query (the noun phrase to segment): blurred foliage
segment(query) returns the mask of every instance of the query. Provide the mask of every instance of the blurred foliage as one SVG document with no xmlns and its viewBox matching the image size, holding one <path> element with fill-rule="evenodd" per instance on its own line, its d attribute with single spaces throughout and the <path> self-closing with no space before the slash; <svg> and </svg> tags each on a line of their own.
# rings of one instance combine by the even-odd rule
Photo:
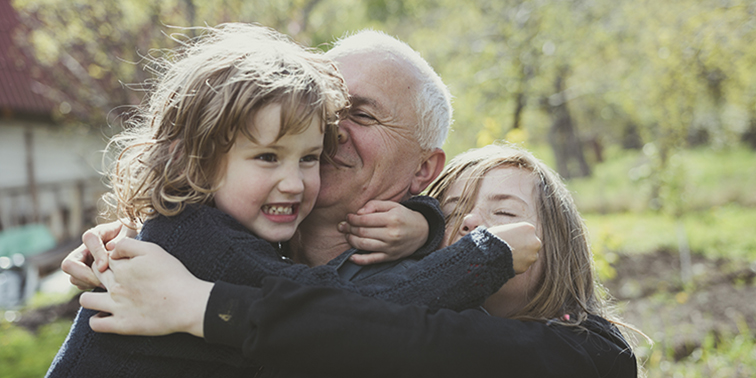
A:
<svg viewBox="0 0 756 378">
<path fill-rule="evenodd" d="M 689 355 L 684 358 L 675 358 L 675 351 L 673 347 L 663 348 L 657 346 L 652 349 L 645 345 L 639 348 L 639 357 L 645 361 L 644 367 L 648 378 L 676 377 L 693 378 L 744 378 L 756 376 L 756 340 L 743 321 L 741 328 L 737 334 L 733 335 L 728 334 L 720 335 L 713 333 L 707 334 L 701 344 L 694 346 Z"/>
<path fill-rule="evenodd" d="M 680 150 L 673 155 L 662 179 L 666 187 L 656 198 L 650 201 L 650 182 L 655 166 L 656 146 L 650 142 L 641 150 L 623 150 L 617 147 L 608 148 L 605 154 L 607 160 L 594 166 L 594 175 L 589 178 L 571 180 L 568 185 L 581 212 L 586 213 L 641 212 L 647 209 L 658 209 L 664 201 L 669 203 L 669 215 L 677 215 L 674 210 L 697 211 L 733 203 L 748 207 L 756 207 L 756 193 L 753 189 L 756 185 L 756 153 L 751 149 L 737 145 L 728 149 L 716 150 L 701 147 L 692 149 Z M 548 163 L 554 157 L 536 148 L 536 153 Z"/>
<path fill-rule="evenodd" d="M 59 321 L 45 325 L 39 328 L 35 334 L 6 321 L 0 319 L 0 332 L 3 336 L 0 340 L 0 378 L 36 378 L 44 376 L 54 357 L 64 340 L 72 323 L 71 321 Z"/>
<path fill-rule="evenodd" d="M 724 327 L 707 330 L 687 330 L 683 327 L 669 325 L 666 329 L 657 329 L 654 333 L 656 343 L 652 345 L 645 341 L 641 341 L 635 350 L 638 357 L 643 363 L 647 378 L 666 377 L 701 378 L 706 377 L 752 377 L 756 372 L 756 341 L 753 330 L 749 328 L 746 316 L 735 311 L 731 313 L 734 326 L 730 328 Z M 682 291 L 666 301 L 684 301 L 688 294 Z M 656 293 L 656 302 L 664 299 L 672 294 Z M 669 315 L 650 312 L 649 317 L 664 317 Z M 690 338 L 691 334 L 700 334 L 699 338 Z"/>
<path fill-rule="evenodd" d="M 431 0 L 278 0 L 229 0 L 219 1 L 195 0 L 13 0 L 25 26 L 18 37 L 48 70 L 53 80 L 48 94 L 71 119 L 99 128 L 106 124 L 118 127 L 118 116 L 142 100 L 141 84 L 149 78 L 142 57 L 176 45 L 167 35 L 174 33 L 193 35 L 194 31 L 171 26 L 214 25 L 228 21 L 257 22 L 289 34 L 302 43 L 327 49 L 327 43 L 350 31 L 371 27 L 395 35 L 420 51 L 444 79 L 453 92 L 456 123 L 445 148 L 449 156 L 505 137 L 532 146 L 551 141 L 556 169 L 567 178 L 590 174 L 594 165 L 606 159 L 607 152 L 618 147 L 636 149 L 653 142 L 647 168 L 641 168 L 646 205 L 680 214 L 688 210 L 683 203 L 671 201 L 684 187 L 678 182 L 695 173 L 674 165 L 674 156 L 686 147 L 701 145 L 720 150 L 742 141 L 756 147 L 756 49 L 751 48 L 756 36 L 756 3 L 745 0 L 685 0 L 670 2 L 639 0 L 557 1 L 539 0 L 473 1 Z"/>
<path fill-rule="evenodd" d="M 650 187 L 645 184 L 651 170 L 651 160 L 646 152 L 617 150 L 608 153 L 609 159 L 595 167 L 595 175 L 588 179 L 572 180 L 568 185 L 588 225 L 595 250 L 627 254 L 644 253 L 662 250 L 676 250 L 680 247 L 675 225 L 680 222 L 685 229 L 691 251 L 710 258 L 728 258 L 749 261 L 756 261 L 756 240 L 751 235 L 753 226 L 756 222 L 756 194 L 753 190 L 756 185 L 756 152 L 744 147 L 716 151 L 706 148 L 688 149 L 675 154 L 673 160 L 677 170 L 686 173 L 680 177 L 666 178 L 680 181 L 674 186 L 668 186 L 670 193 L 679 187 L 677 196 L 670 199 L 678 203 L 673 207 L 686 208 L 685 212 L 677 213 L 652 211 L 647 208 L 645 199 Z"/>
<path fill-rule="evenodd" d="M 756 219 L 756 212 L 751 209 L 730 205 L 687 213 L 682 219 L 688 238 L 688 243 L 692 252 L 711 258 L 725 258 L 746 261 L 756 261 L 756 239 L 751 237 Z M 651 212 L 637 213 L 583 214 L 591 236 L 594 250 L 626 254 L 645 253 L 662 250 L 677 250 L 679 241 L 676 232 L 676 219 L 666 214 Z"/>
</svg>

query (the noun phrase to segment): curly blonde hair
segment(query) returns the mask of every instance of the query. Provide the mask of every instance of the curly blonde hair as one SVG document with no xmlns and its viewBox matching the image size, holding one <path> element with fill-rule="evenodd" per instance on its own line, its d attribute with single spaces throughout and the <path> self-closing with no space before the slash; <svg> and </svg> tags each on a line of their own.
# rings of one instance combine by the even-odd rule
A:
<svg viewBox="0 0 756 378">
<path fill-rule="evenodd" d="M 271 104 L 281 104 L 281 127 L 277 137 L 304 132 L 313 119 L 318 118 L 325 135 L 323 158 L 329 160 L 337 146 L 337 129 L 338 115 L 348 104 L 348 93 L 343 79 L 333 63 L 321 54 L 296 43 L 286 36 L 268 28 L 251 24 L 230 23 L 212 27 L 194 28 L 201 32 L 198 37 L 181 39 L 172 37 L 182 45 L 160 59 L 152 58 L 150 67 L 158 77 L 148 84 L 152 90 L 146 101 L 128 121 L 126 130 L 112 139 L 107 148 L 117 156 L 108 173 L 112 190 L 105 198 L 111 212 L 119 219 L 140 223 L 158 214 L 170 216 L 180 213 L 188 203 L 211 204 L 219 181 L 222 176 L 224 157 L 240 134 L 256 142 L 248 126 L 251 119 L 264 107 Z"/>
</svg>

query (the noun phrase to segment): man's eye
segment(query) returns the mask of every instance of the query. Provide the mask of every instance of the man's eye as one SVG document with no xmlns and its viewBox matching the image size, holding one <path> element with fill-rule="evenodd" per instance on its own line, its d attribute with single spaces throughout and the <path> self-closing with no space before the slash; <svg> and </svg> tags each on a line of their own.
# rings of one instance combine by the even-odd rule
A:
<svg viewBox="0 0 756 378">
<path fill-rule="evenodd" d="M 314 162 L 319 161 L 319 155 L 314 155 L 307 155 L 300 159 L 301 162 Z"/>
<path fill-rule="evenodd" d="M 267 162 L 276 162 L 277 160 L 277 158 L 275 154 L 270 153 L 266 153 L 264 154 L 258 155 L 254 158 L 257 160 L 259 160 Z"/>
<path fill-rule="evenodd" d="M 359 124 L 366 125 L 375 124 L 377 121 L 374 117 L 366 113 L 361 112 L 351 113 L 351 117 L 353 121 Z"/>
</svg>

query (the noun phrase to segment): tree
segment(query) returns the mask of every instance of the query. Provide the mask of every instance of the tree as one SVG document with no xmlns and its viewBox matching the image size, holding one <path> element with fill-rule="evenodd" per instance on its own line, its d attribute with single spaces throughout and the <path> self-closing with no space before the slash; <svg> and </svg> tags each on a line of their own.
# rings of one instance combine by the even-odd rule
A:
<svg viewBox="0 0 756 378">
<path fill-rule="evenodd" d="M 332 40 L 332 35 L 341 35 L 350 24 L 333 22 L 341 15 L 333 10 L 337 7 L 336 2 L 319 0 L 292 0 L 284 2 L 273 2 L 258 0 L 227 0 L 223 2 L 191 0 L 170 1 L 164 0 L 121 0 L 107 1 L 85 0 L 16 0 L 13 5 L 17 8 L 25 26 L 22 30 L 21 39 L 49 71 L 52 82 L 46 92 L 48 97 L 68 110 L 68 120 L 98 128 L 104 125 L 118 126 L 118 117 L 129 114 L 130 106 L 139 104 L 152 76 L 144 57 L 164 54 L 165 49 L 176 47 L 180 40 L 195 36 L 196 30 L 185 28 L 190 26 L 215 25 L 230 21 L 257 22 L 291 35 L 304 44 L 319 44 Z M 181 33 L 184 37 L 170 37 Z"/>
</svg>

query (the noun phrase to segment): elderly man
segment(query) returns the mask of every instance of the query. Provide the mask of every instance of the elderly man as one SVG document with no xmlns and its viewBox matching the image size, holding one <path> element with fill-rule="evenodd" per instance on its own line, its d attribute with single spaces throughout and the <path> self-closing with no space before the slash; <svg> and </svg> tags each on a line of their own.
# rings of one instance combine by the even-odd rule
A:
<svg viewBox="0 0 756 378">
<path fill-rule="evenodd" d="M 322 164 L 321 169 L 321 190 L 314 210 L 300 226 L 298 235 L 290 242 L 290 258 L 312 266 L 322 265 L 345 253 L 350 247 L 338 226 L 348 215 L 356 212 L 372 200 L 398 202 L 420 193 L 440 174 L 445 161 L 445 155 L 441 148 L 451 122 L 450 95 L 439 77 L 418 53 L 405 44 L 384 34 L 372 31 L 363 31 L 340 41 L 326 54 L 338 64 L 348 87 L 352 103 L 348 116 L 340 124 L 340 144 L 332 165 Z M 179 286 L 174 279 L 184 272 L 173 273 L 164 269 L 175 264 L 161 262 L 171 258 L 157 246 L 126 239 L 113 254 L 114 258 L 127 256 L 130 260 L 113 261 L 103 280 L 110 293 L 86 295 L 82 301 L 83 306 L 113 313 L 111 317 L 93 318 L 90 322 L 94 330 L 132 334 L 165 334 L 175 332 L 188 332 L 198 336 L 203 336 L 203 318 L 206 312 L 221 316 L 226 308 L 207 307 L 211 289 L 215 297 L 229 297 L 221 288 L 213 289 L 213 284 L 195 279 L 186 280 Z M 517 253 L 534 256 L 540 247 L 534 227 L 528 224 L 517 224 L 497 234 L 505 238 Z M 81 250 L 77 250 L 63 263 L 63 270 L 72 275 L 72 282 L 83 288 L 100 282 L 81 258 Z M 98 262 L 106 257 L 98 236 L 106 240 L 112 238 L 114 229 L 105 232 L 85 234 L 85 242 Z M 348 278 L 359 280 L 359 268 L 341 260 L 342 269 L 350 270 Z M 370 236 L 368 226 L 360 234 Z M 162 316 L 160 309 L 171 310 Z"/>
<path fill-rule="evenodd" d="M 326 55 L 337 63 L 349 89 L 352 104 L 348 115 L 340 124 L 340 144 L 334 159 L 336 165 L 322 164 L 321 169 L 321 188 L 315 209 L 300 227 L 301 238 L 292 242 L 293 259 L 313 265 L 322 265 L 349 248 L 343 234 L 338 232 L 337 225 L 346 219 L 346 214 L 355 213 L 370 200 L 401 201 L 424 190 L 441 173 L 445 160 L 445 154 L 440 148 L 447 135 L 452 115 L 449 92 L 436 73 L 417 53 L 404 43 L 374 31 L 365 31 L 338 42 Z"/>
</svg>

